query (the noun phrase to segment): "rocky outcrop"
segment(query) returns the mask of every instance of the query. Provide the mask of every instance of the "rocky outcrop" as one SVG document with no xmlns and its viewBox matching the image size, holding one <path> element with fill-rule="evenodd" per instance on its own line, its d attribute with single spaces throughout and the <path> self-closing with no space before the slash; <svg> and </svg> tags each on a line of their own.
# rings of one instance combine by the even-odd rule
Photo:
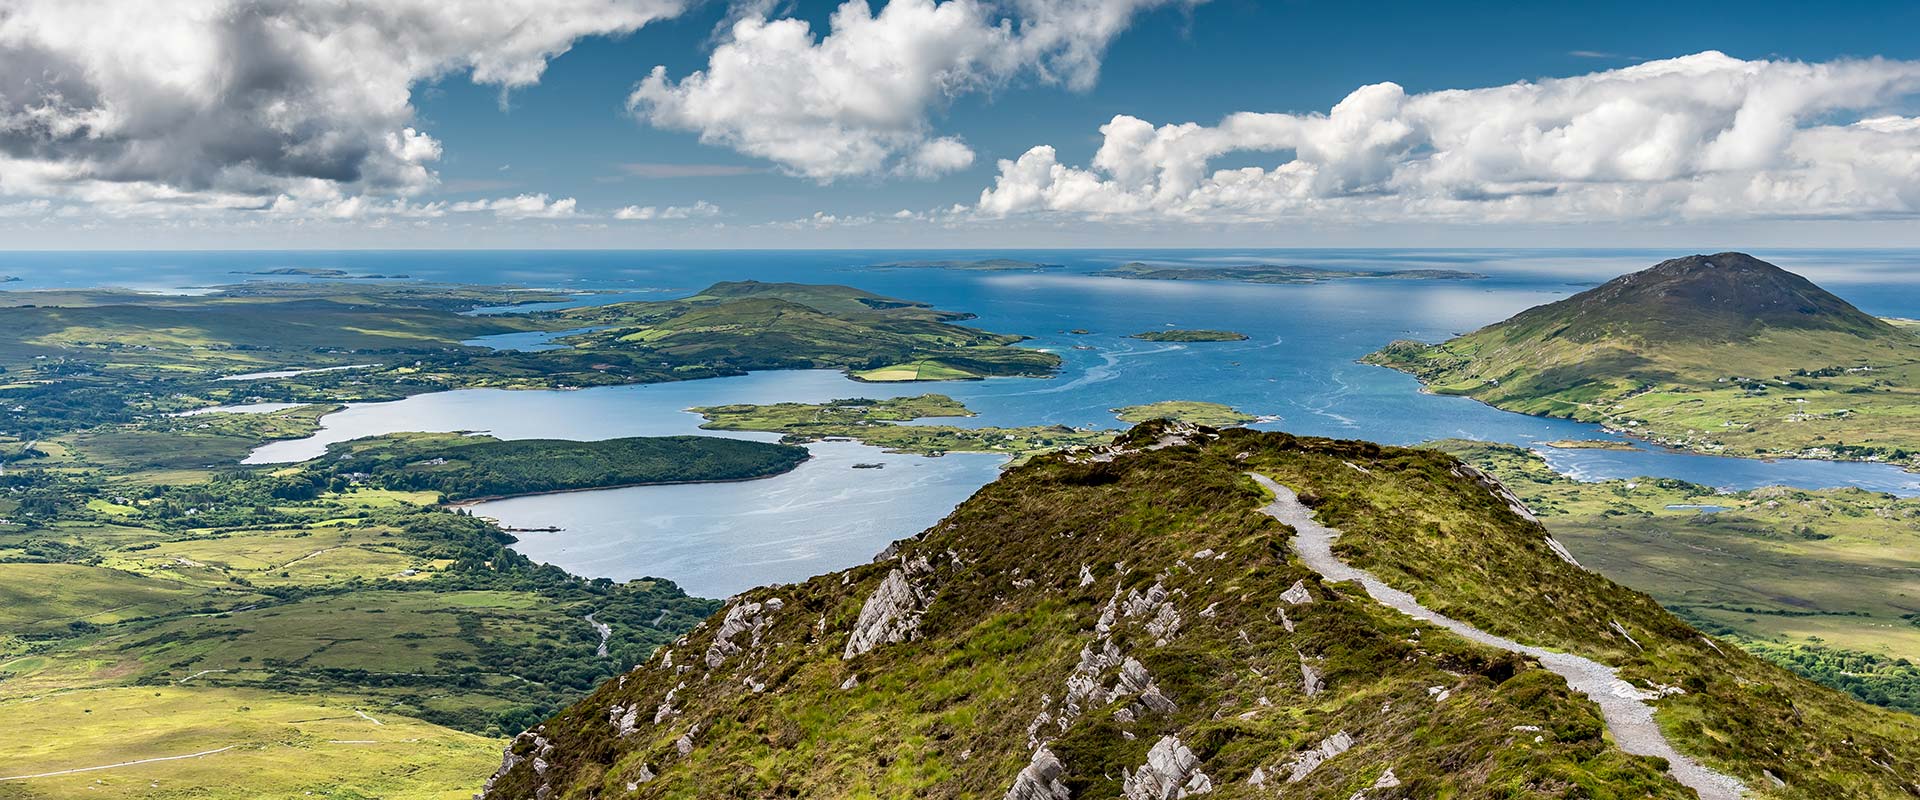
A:
<svg viewBox="0 0 1920 800">
<path fill-rule="evenodd" d="M 1146 763 L 1139 768 L 1125 775 L 1122 794 L 1125 800 L 1173 800 L 1212 792 L 1213 786 L 1210 778 L 1200 770 L 1200 758 L 1176 736 L 1165 736 L 1148 752 Z"/>
<path fill-rule="evenodd" d="M 892 569 L 865 602 L 855 626 L 848 639 L 842 658 L 847 659 L 869 652 L 879 645 L 909 641 L 915 636 L 921 617 L 932 598 L 932 591 L 918 581 L 933 570 L 926 559 L 922 557 Z"/>
<path fill-rule="evenodd" d="M 751 633 L 750 646 L 758 645 L 763 631 L 771 622 L 771 614 L 781 609 L 784 603 L 778 598 L 771 598 L 764 602 L 749 602 L 737 604 L 728 610 L 705 655 L 705 662 L 709 669 L 716 669 L 730 657 L 744 648 L 734 640 L 742 633 Z"/>
<path fill-rule="evenodd" d="M 1064 766 L 1048 748 L 1041 746 L 1036 749 L 1028 766 L 1018 773 L 1012 785 L 1004 796 L 1003 800 L 1070 800 L 1071 793 L 1068 787 L 1059 780 L 1064 771 Z"/>
<path fill-rule="evenodd" d="M 1512 512 L 1528 521 L 1538 523 L 1538 519 L 1518 496 L 1497 479 L 1473 466 L 1462 462 L 1457 462 L 1451 470 L 1454 475 L 1471 480 L 1485 488 L 1498 499 L 1505 503 Z"/>
<path fill-rule="evenodd" d="M 1320 743 L 1314 748 L 1297 755 L 1289 765 L 1288 783 L 1297 782 L 1305 778 L 1327 761 L 1351 749 L 1355 743 L 1352 737 L 1345 731 L 1340 731 Z"/>
</svg>

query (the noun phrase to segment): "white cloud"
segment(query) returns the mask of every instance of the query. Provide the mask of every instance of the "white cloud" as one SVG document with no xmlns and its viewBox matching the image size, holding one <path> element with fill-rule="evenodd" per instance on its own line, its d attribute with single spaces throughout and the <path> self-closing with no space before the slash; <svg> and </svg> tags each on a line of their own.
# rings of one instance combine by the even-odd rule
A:
<svg viewBox="0 0 1920 800">
<path fill-rule="evenodd" d="M 551 199 L 547 193 L 523 194 L 512 197 L 454 203 L 447 207 L 454 212 L 493 212 L 497 218 L 512 220 L 537 219 L 555 219 L 574 216 L 577 203 L 574 198 Z"/>
<path fill-rule="evenodd" d="M 1190 123 L 1157 126 L 1123 114 L 1102 127 L 1103 143 L 1087 168 L 1062 164 L 1054 148 L 1043 145 L 999 164 L 999 175 L 975 208 L 985 216 L 1051 212 L 1088 217 L 1153 217 L 1188 221 L 1277 222 L 1299 219 L 1425 219 L 1470 221 L 1646 218 L 1677 213 L 1690 217 L 1845 216 L 1920 213 L 1920 121 L 1885 112 L 1920 92 L 1920 62 L 1848 60 L 1830 62 L 1746 61 L 1710 52 L 1562 79 L 1410 95 L 1392 82 L 1360 87 L 1325 114 L 1236 113 L 1209 127 Z M 1282 153 L 1286 159 L 1270 167 L 1213 169 L 1212 162 L 1230 153 Z"/>
<path fill-rule="evenodd" d="M 509 89 L 537 83 L 547 63 L 583 36 L 623 33 L 680 11 L 686 0 L 339 0 L 324 3 L 251 0 L 4 0 L 0 10 L 0 194 L 76 197 L 93 203 L 263 208 L 285 195 L 313 192 L 325 203 L 331 190 L 405 195 L 431 185 L 440 144 L 415 124 L 411 89 L 417 82 L 466 71 L 475 82 Z"/>
<path fill-rule="evenodd" d="M 656 67 L 628 98 L 629 109 L 655 126 L 699 132 L 703 142 L 731 147 L 820 182 L 889 172 L 928 179 L 970 166 L 975 154 L 961 139 L 934 134 L 929 117 L 954 96 L 995 88 L 1023 75 L 1083 90 L 1094 82 L 1105 48 L 1141 10 L 1190 0 L 889 0 L 876 15 L 865 0 L 848 0 L 832 14 L 829 34 L 817 39 L 806 20 L 767 18 L 765 5 L 745 8 L 713 52 L 706 69 L 671 82 L 664 67 Z"/>
<path fill-rule="evenodd" d="M 715 216 L 720 213 L 719 207 L 703 200 L 688 206 L 670 206 L 662 208 L 654 206 L 626 206 L 615 211 L 613 217 L 618 220 L 637 221 L 666 220 L 679 220 Z"/>
</svg>

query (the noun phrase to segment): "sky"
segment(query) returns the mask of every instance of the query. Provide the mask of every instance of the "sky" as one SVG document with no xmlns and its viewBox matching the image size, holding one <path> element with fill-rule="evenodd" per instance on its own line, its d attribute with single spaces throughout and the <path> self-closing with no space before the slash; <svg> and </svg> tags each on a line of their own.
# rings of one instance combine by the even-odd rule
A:
<svg viewBox="0 0 1920 800">
<path fill-rule="evenodd" d="M 885 0 L 837 2 L 653 0 L 0 0 L 0 235 L 9 249 L 1056 247 L 1135 246 L 1622 246 L 1747 247 L 1920 246 L 1920 5 L 1911 2 L 1455 3 L 1214 0 Z"/>
</svg>

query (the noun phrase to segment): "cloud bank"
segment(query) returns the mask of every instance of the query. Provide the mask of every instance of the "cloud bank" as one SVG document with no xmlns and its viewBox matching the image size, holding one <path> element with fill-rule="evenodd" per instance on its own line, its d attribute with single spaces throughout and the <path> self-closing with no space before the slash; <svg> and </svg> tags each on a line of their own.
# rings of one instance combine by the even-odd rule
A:
<svg viewBox="0 0 1920 800">
<path fill-rule="evenodd" d="M 707 68 L 675 81 L 659 66 L 630 94 L 628 106 L 637 117 L 658 127 L 698 132 L 702 140 L 775 162 L 788 172 L 823 182 L 855 176 L 890 175 L 932 178 L 971 166 L 976 154 L 961 138 L 935 133 L 930 118 L 955 96 L 995 89 L 1023 77 L 1084 91 L 1095 82 L 1106 47 L 1142 11 L 1164 5 L 1190 5 L 1203 0 L 889 0 L 876 15 L 865 0 L 849 0 L 832 13 L 828 35 L 817 39 L 807 21 L 791 18 L 769 19 L 762 9 L 743 12 L 711 55 Z"/>
<path fill-rule="evenodd" d="M 999 164 L 999 174 L 972 210 L 987 218 L 1036 213 L 1086 218 L 1241 223 L 1415 219 L 1464 222 L 1646 219 L 1674 215 L 1689 218 L 1886 216 L 1920 214 L 1920 117 L 1902 116 L 1900 104 L 1920 95 L 1920 62 L 1873 59 L 1814 63 L 1736 59 L 1714 51 L 1573 77 L 1482 88 L 1410 94 L 1393 82 L 1362 86 L 1323 114 L 1235 113 L 1215 125 L 1152 123 L 1121 114 L 1099 129 L 1105 139 L 1087 167 L 1064 165 L 1053 146 L 1040 145 Z M 1245 153 L 1279 153 L 1274 165 L 1221 169 L 1211 165 L 1225 156 Z"/>
<path fill-rule="evenodd" d="M 114 205 L 165 204 L 264 209 L 291 195 L 293 205 L 360 203 L 341 194 L 412 194 L 432 185 L 441 144 L 414 124 L 412 86 L 463 71 L 475 82 L 510 89 L 538 83 L 548 61 L 585 36 L 624 33 L 681 11 L 685 0 L 355 0 L 168 0 L 162 3 L 109 0 L 0 0 L 0 181 L 0 194 L 67 197 Z"/>
</svg>

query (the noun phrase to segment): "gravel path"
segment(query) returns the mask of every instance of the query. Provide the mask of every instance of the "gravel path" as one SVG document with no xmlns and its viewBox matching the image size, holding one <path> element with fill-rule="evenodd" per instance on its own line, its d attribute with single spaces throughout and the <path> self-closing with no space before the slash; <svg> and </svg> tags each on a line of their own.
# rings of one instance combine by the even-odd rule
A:
<svg viewBox="0 0 1920 800">
<path fill-rule="evenodd" d="M 1623 752 L 1667 759 L 1670 776 L 1696 791 L 1703 800 L 1735 800 L 1745 796 L 1745 786 L 1739 780 L 1704 766 L 1677 751 L 1655 723 L 1649 701 L 1659 695 L 1637 688 L 1618 677 L 1616 669 L 1586 658 L 1527 645 L 1488 633 L 1425 608 L 1412 595 L 1388 586 L 1368 572 L 1347 565 L 1332 554 L 1331 547 L 1340 532 L 1319 524 L 1293 491 L 1262 475 L 1249 473 L 1254 480 L 1275 495 L 1275 500 L 1260 511 L 1296 530 L 1292 547 L 1303 562 L 1330 581 L 1358 581 L 1375 600 L 1415 619 L 1442 627 L 1472 641 L 1535 658 L 1546 668 L 1564 677 L 1570 687 L 1598 703 L 1609 732 Z"/>
<path fill-rule="evenodd" d="M 235 749 L 242 745 L 231 745 L 221 748 L 183 755 L 152 758 L 112 764 L 27 775 L 4 777 L 0 777 L 0 781 L 16 781 L 67 775 L 127 767 L 153 763 L 199 758 L 224 752 Z"/>
</svg>

